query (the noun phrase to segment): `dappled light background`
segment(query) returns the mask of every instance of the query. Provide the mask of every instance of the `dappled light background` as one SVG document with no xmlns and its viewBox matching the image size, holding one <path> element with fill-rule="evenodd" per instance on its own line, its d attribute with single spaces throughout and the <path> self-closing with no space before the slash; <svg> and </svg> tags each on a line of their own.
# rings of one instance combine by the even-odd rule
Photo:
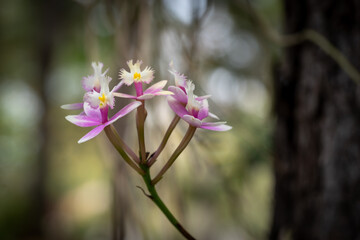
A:
<svg viewBox="0 0 360 240">
<path fill-rule="evenodd" d="M 81 144 L 76 143 L 88 130 L 74 126 L 63 118 L 70 112 L 60 109 L 60 105 L 81 101 L 84 93 L 81 86 L 82 77 L 92 74 L 91 61 L 102 61 L 116 84 L 119 70 L 126 67 L 126 60 L 139 59 L 155 69 L 155 81 L 166 79 L 173 84 L 173 78 L 168 71 L 170 60 L 176 68 L 196 83 L 196 95 L 211 94 L 210 110 L 234 128 L 224 133 L 198 130 L 188 147 L 157 186 L 160 195 L 187 229 L 200 239 L 265 239 L 268 233 L 271 213 L 273 187 L 271 141 L 274 121 L 271 116 L 272 96 L 272 69 L 280 54 L 280 49 L 267 40 L 248 9 L 252 7 L 267 19 L 274 28 L 279 28 L 281 19 L 281 6 L 278 0 L 257 0 L 251 7 L 247 1 L 165 0 L 144 1 L 110 0 L 106 1 L 86 0 L 46 1 L 4 0 L 0 9 L 1 19 L 0 116 L 0 239 L 111 239 L 114 234 L 125 239 L 181 239 L 181 237 L 158 209 L 136 186 L 143 186 L 140 177 L 125 165 L 103 134 L 88 142 Z M 165 98 L 158 97 L 147 102 L 146 141 L 148 151 L 155 151 L 174 114 L 168 106 Z M 138 151 L 133 113 L 114 124 L 132 148 Z M 156 173 L 181 140 L 186 130 L 186 124 L 182 121 L 173 133 L 167 147 L 151 171 Z M 117 99 L 118 104 L 124 106 L 129 101 Z M 124 91 L 130 92 L 132 88 L 122 87 Z"/>
</svg>

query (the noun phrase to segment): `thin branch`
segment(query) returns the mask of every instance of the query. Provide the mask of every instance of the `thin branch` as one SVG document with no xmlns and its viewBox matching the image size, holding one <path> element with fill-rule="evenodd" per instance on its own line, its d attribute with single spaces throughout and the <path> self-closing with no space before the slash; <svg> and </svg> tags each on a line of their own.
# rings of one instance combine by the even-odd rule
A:
<svg viewBox="0 0 360 240">
<path fill-rule="evenodd" d="M 112 125 L 105 127 L 105 129 L 104 130 L 108 138 L 115 148 L 119 153 L 125 161 L 131 167 L 137 172 L 141 175 L 145 174 L 144 173 L 144 171 L 137 166 L 129 157 L 124 150 L 121 144 L 121 140 L 122 141 L 119 135 L 114 131 L 114 127 Z"/>
<path fill-rule="evenodd" d="M 175 116 L 169 126 L 163 138 L 163 139 L 155 153 L 150 158 L 148 162 L 148 166 L 150 167 L 154 164 L 157 159 L 157 158 L 165 147 L 170 136 L 174 129 L 178 123 L 180 119 L 180 117 L 176 115 Z"/>
<path fill-rule="evenodd" d="M 192 138 L 197 128 L 190 125 L 184 137 L 181 142 L 177 148 L 171 156 L 168 161 L 156 176 L 152 181 L 152 185 L 153 183 L 154 185 L 160 181 L 162 177 L 166 172 L 172 165 L 178 157 L 186 147 Z"/>
<path fill-rule="evenodd" d="M 119 136 L 118 140 L 121 146 L 125 151 L 135 162 L 139 164 L 140 162 L 139 158 L 138 157 L 133 151 L 120 137 L 117 131 L 113 126 L 114 125 L 109 126 L 111 127 L 113 132 L 117 135 Z"/>
<path fill-rule="evenodd" d="M 152 200 L 153 200 L 153 197 L 149 194 L 147 194 L 143 188 L 139 186 L 135 186 L 138 188 L 142 191 L 144 195 Z"/>
<path fill-rule="evenodd" d="M 271 41 L 283 47 L 288 47 L 296 45 L 306 41 L 312 42 L 319 47 L 339 65 L 355 84 L 360 84 L 360 73 L 342 52 L 332 44 L 329 40 L 319 33 L 311 29 L 305 29 L 297 33 L 285 35 L 281 35 L 270 26 L 263 16 L 253 7 L 249 1 L 247 1 L 247 8 L 249 12 L 255 23 L 259 26 L 262 33 Z M 240 1 L 236 2 L 241 5 Z"/>
</svg>

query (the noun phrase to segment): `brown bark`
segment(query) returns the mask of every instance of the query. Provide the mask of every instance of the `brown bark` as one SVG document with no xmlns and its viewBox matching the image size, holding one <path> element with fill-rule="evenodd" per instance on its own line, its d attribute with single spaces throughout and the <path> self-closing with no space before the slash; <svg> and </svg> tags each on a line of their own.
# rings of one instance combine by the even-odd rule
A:
<svg viewBox="0 0 360 240">
<path fill-rule="evenodd" d="M 276 178 L 273 222 L 270 234 L 270 239 L 281 239 L 290 234 L 293 239 L 360 239 L 360 98 L 360 87 L 353 82 L 334 61 L 327 56 L 321 49 L 309 42 L 286 49 L 284 59 L 275 82 L 275 112 L 277 119 L 275 134 L 275 159 L 274 166 Z M 295 1 L 285 0 L 285 31 L 290 34 L 309 28 L 322 34 L 344 54 L 356 68 L 360 70 L 360 2 L 355 0 L 341 1 L 330 0 L 316 1 Z"/>
</svg>

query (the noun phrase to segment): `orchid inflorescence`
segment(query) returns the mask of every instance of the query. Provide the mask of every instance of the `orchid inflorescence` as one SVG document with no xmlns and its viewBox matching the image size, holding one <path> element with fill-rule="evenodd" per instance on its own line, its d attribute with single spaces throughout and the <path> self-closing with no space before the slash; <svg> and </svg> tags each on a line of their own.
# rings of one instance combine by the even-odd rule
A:
<svg viewBox="0 0 360 240">
<path fill-rule="evenodd" d="M 64 109 L 71 110 L 83 110 L 80 114 L 66 116 L 67 120 L 76 125 L 82 127 L 95 127 L 77 142 L 82 143 L 93 138 L 104 130 L 110 141 L 126 162 L 141 175 L 150 194 L 146 194 L 162 211 L 183 236 L 189 239 L 194 239 L 178 222 L 159 197 L 156 191 L 155 186 L 181 153 L 186 147 L 192 138 L 197 128 L 206 129 L 216 131 L 226 131 L 232 129 L 224 122 L 209 122 L 204 120 L 208 118 L 219 119 L 217 116 L 209 112 L 209 108 L 208 99 L 211 95 L 199 96 L 194 95 L 195 85 L 182 74 L 176 71 L 170 63 L 170 72 L 174 78 L 175 85 L 168 87 L 168 90 L 163 90 L 168 80 L 163 80 L 156 83 L 144 90 L 144 84 L 148 84 L 152 82 L 154 78 L 154 71 L 151 67 L 146 67 L 141 71 L 141 61 L 136 61 L 135 63 L 131 60 L 127 62 L 130 71 L 121 68 L 119 75 L 120 81 L 110 91 L 109 84 L 112 79 L 107 75 L 108 69 L 103 72 L 103 64 L 93 62 L 92 66 L 94 70 L 94 74 L 83 78 L 82 85 L 85 92 L 82 102 L 60 106 Z M 158 148 L 154 153 L 150 154 L 146 151 L 144 133 L 145 122 L 147 113 L 144 102 L 156 96 L 165 96 L 170 107 L 175 113 L 175 115 L 166 132 Z M 157 175 L 152 179 L 150 173 L 150 168 L 156 161 L 158 157 L 164 148 L 172 132 L 181 119 L 188 123 L 188 129 L 179 145 Z M 135 109 L 137 110 L 136 119 L 136 126 L 138 134 L 139 152 L 139 156 L 123 141 L 112 124 Z M 109 108 L 114 109 L 116 97 L 132 99 L 134 100 L 116 113 L 111 117 L 109 117 Z M 131 95 L 119 92 L 118 91 L 124 84 L 128 86 L 134 84 L 136 95 Z"/>
</svg>

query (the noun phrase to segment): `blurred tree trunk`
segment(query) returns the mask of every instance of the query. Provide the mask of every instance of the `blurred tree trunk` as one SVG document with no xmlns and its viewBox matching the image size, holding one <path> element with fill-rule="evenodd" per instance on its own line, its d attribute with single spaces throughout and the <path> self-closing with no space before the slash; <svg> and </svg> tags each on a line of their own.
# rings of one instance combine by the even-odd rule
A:
<svg viewBox="0 0 360 240">
<path fill-rule="evenodd" d="M 360 239 L 360 87 L 353 82 L 332 59 L 316 46 L 309 42 L 286 49 L 284 62 L 279 70 L 275 83 L 275 111 L 277 118 L 275 137 L 275 199 L 273 221 L 269 239 L 299 239 L 303 240 L 320 239 Z M 360 2 L 355 0 L 339 1 L 332 0 L 314 1 L 307 0 L 301 1 L 284 0 L 285 16 L 285 31 L 289 34 L 297 32 L 307 28 L 313 29 L 323 35 L 343 53 L 354 64 L 356 68 L 360 70 Z"/>
<path fill-rule="evenodd" d="M 43 113 L 38 127 L 39 129 L 39 150 L 38 155 L 33 172 L 33 184 L 31 189 L 30 206 L 30 212 L 25 221 L 28 221 L 27 228 L 24 232 L 25 236 L 31 239 L 47 239 L 46 232 L 47 225 L 46 218 L 49 209 L 49 198 L 47 190 L 47 186 L 49 171 L 48 167 L 50 161 L 48 152 L 50 136 L 49 119 L 49 110 L 50 106 L 47 95 L 46 84 L 47 79 L 50 73 L 54 50 L 54 32 L 57 28 L 57 19 L 60 8 L 56 5 L 55 0 L 51 0 L 44 3 L 38 1 L 39 7 L 34 9 L 37 13 L 38 29 L 39 33 L 36 38 L 37 41 L 35 45 L 37 52 L 38 75 L 37 90 L 43 106 Z"/>
</svg>

